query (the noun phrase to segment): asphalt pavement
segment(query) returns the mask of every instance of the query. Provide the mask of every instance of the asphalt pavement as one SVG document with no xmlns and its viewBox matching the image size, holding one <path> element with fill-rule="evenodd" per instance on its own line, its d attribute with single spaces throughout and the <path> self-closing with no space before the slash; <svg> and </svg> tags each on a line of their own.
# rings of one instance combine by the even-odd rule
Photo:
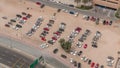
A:
<svg viewBox="0 0 120 68">
<path fill-rule="evenodd" d="M 22 55 L 14 51 L 4 47 L 0 46 L 0 63 L 4 64 L 12 68 L 17 68 L 19 66 L 21 68 L 29 68 L 29 65 L 34 61 L 32 59 Z M 35 67 L 38 68 L 43 68 L 43 66 L 39 64 Z"/>
<path fill-rule="evenodd" d="M 1 36 L 0 37 L 0 44 L 13 49 L 18 49 L 19 51 L 20 53 L 20 51 L 23 52 L 27 53 L 35 57 L 36 58 L 40 57 L 42 55 L 44 57 L 45 61 L 46 62 L 50 65 L 54 67 L 52 68 L 71 68 L 69 67 L 67 65 L 66 66 L 64 62 L 64 64 L 53 57 L 49 54 L 45 52 L 43 51 L 45 50 L 41 50 L 40 52 L 40 50 L 35 48 L 35 47 L 22 43 L 16 40 L 11 39 L 7 37 Z"/>
</svg>

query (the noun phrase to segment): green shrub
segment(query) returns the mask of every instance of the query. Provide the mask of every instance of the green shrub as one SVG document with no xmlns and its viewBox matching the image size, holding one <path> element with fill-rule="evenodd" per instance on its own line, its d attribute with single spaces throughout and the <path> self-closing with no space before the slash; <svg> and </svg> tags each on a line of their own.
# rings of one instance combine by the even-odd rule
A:
<svg viewBox="0 0 120 68">
<path fill-rule="evenodd" d="M 90 6 L 81 5 L 80 7 L 76 7 L 83 10 L 89 10 L 93 8 L 94 7 Z"/>
</svg>

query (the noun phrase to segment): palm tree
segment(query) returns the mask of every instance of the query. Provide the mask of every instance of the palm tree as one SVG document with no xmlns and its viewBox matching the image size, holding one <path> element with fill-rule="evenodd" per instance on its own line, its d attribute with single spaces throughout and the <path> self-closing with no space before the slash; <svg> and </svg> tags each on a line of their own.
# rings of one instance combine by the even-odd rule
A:
<svg viewBox="0 0 120 68">
<path fill-rule="evenodd" d="M 82 3 L 84 3 L 85 7 L 87 3 L 90 7 L 92 4 L 92 0 L 82 0 Z"/>
<path fill-rule="evenodd" d="M 71 48 L 72 43 L 71 43 L 67 41 L 64 40 L 66 39 L 60 39 L 59 42 L 61 46 L 64 50 L 64 51 L 69 53 Z"/>
<path fill-rule="evenodd" d="M 80 0 L 74 0 L 75 4 L 76 2 L 78 7 L 78 4 L 82 1 Z"/>
</svg>

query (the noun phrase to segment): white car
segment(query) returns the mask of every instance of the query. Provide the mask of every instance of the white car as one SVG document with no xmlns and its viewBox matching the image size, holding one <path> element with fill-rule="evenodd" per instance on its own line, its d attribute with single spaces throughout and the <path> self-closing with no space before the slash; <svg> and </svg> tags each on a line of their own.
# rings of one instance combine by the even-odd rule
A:
<svg viewBox="0 0 120 68">
<path fill-rule="evenodd" d="M 72 51 L 69 53 L 75 56 L 78 52 L 76 51 Z"/>
<path fill-rule="evenodd" d="M 77 17 L 79 14 L 77 11 L 74 16 Z"/>
<path fill-rule="evenodd" d="M 85 56 L 82 56 L 81 59 L 82 60 L 85 62 L 89 61 L 87 60 L 89 59 Z"/>
<path fill-rule="evenodd" d="M 80 48 L 81 48 L 83 44 L 81 43 L 83 42 L 79 42 L 75 45 Z"/>
<path fill-rule="evenodd" d="M 70 58 L 70 63 L 74 63 L 76 61 L 72 58 Z"/>
<path fill-rule="evenodd" d="M 47 48 L 48 46 L 48 44 L 44 43 L 39 46 L 42 48 Z"/>
</svg>

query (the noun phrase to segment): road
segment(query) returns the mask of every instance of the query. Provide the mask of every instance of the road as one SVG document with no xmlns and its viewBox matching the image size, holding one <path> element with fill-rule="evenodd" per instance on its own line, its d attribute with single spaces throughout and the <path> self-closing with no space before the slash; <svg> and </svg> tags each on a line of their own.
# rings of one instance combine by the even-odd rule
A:
<svg viewBox="0 0 120 68">
<path fill-rule="evenodd" d="M 45 59 L 46 62 L 52 66 L 55 66 L 52 68 L 71 68 L 67 66 L 66 65 L 59 61 L 55 58 L 50 55 L 50 54 L 45 52 L 44 50 L 40 50 L 32 46 L 25 44 L 22 43 L 18 41 L 11 39 L 6 36 L 7 37 L 3 36 L 0 36 L 0 44 L 5 46 L 8 47 L 12 48 L 13 49 L 18 49 L 20 53 L 21 52 L 24 52 L 36 57 L 37 58 L 41 56 L 42 55 Z M 72 66 L 72 68 L 73 68 L 73 67 Z"/>
<path fill-rule="evenodd" d="M 0 46 L 0 63 L 2 63 L 10 67 L 15 68 L 17 67 L 15 66 L 19 66 L 21 68 L 29 68 L 29 66 L 33 61 L 33 60 L 16 52 L 7 48 Z M 37 67 L 35 68 L 42 68 L 42 65 L 37 65 Z"/>
<path fill-rule="evenodd" d="M 96 13 L 91 10 L 82 10 L 75 8 L 69 7 L 68 5 L 64 4 L 60 4 L 53 2 L 52 2 L 48 0 L 30 0 L 28 1 L 33 1 L 34 2 L 39 1 L 44 4 L 51 7 L 56 8 L 64 9 L 72 11 L 75 11 L 80 13 L 84 15 L 87 15 L 97 17 L 104 19 L 110 19 L 114 21 L 115 20 L 119 20 L 113 16 L 114 17 L 109 17 L 105 15 L 103 15 L 100 13 Z"/>
</svg>

